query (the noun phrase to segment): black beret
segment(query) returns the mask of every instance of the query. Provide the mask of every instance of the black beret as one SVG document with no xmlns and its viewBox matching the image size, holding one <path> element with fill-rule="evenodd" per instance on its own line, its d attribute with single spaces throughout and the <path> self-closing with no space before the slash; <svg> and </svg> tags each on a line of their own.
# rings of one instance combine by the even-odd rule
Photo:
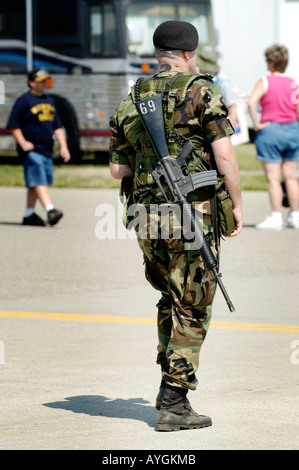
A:
<svg viewBox="0 0 299 470">
<path fill-rule="evenodd" d="M 198 43 L 198 33 L 195 27 L 191 24 L 187 22 L 182 21 L 170 20 L 171 21 L 166 21 L 159 25 L 156 29 L 153 36 L 153 44 L 157 49 L 169 51 L 176 50 L 194 51 L 197 47 Z"/>
</svg>

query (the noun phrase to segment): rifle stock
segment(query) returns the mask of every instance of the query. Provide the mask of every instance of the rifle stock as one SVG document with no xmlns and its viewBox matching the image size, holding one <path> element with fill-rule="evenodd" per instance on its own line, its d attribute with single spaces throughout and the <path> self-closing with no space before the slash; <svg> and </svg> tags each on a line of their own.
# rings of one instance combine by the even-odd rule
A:
<svg viewBox="0 0 299 470">
<path fill-rule="evenodd" d="M 169 152 L 166 138 L 165 129 L 163 108 L 162 101 L 162 96 L 158 94 L 144 100 L 135 102 L 136 107 L 155 150 L 160 159 L 169 155 Z"/>
</svg>

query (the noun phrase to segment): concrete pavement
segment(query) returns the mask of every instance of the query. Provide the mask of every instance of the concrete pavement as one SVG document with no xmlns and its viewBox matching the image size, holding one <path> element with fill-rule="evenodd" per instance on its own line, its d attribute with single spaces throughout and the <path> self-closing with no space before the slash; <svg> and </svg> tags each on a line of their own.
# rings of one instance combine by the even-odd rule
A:
<svg viewBox="0 0 299 470">
<path fill-rule="evenodd" d="M 25 188 L 1 188 L 0 192 L 1 267 L 0 278 L 0 396 L 1 403 L 0 426 L 0 449 L 69 449 L 190 451 L 224 449 L 298 449 L 299 435 L 299 262 L 299 231 L 261 232 L 254 229 L 254 224 L 261 221 L 268 210 L 268 195 L 262 192 L 243 192 L 245 225 L 240 237 L 223 242 L 221 268 L 224 283 L 236 308 L 236 313 L 230 313 L 219 290 L 216 296 L 213 321 L 201 354 L 198 391 L 189 394 L 194 410 L 212 416 L 213 424 L 211 428 L 173 433 L 159 433 L 154 430 L 157 414 L 154 404 L 160 380 L 159 367 L 155 364 L 156 346 L 155 305 L 159 297 L 144 278 L 141 254 L 134 239 L 98 239 L 101 207 L 105 204 L 112 204 L 117 216 L 118 196 L 116 190 L 51 189 L 54 202 L 66 215 L 56 227 L 24 227 L 20 225 L 25 202 Z M 45 216 L 39 206 L 39 215 Z"/>
</svg>

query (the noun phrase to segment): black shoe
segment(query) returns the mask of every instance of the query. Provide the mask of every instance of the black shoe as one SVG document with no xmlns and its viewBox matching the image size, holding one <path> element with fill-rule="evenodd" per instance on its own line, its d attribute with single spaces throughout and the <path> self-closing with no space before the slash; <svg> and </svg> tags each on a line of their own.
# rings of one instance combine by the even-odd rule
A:
<svg viewBox="0 0 299 470">
<path fill-rule="evenodd" d="M 186 429 L 197 429 L 211 426 L 212 422 L 211 418 L 207 416 L 197 414 L 192 408 L 186 396 L 188 390 L 170 386 L 166 383 L 164 396 L 162 402 L 157 419 L 157 431 L 176 431 Z"/>
<path fill-rule="evenodd" d="M 28 217 L 25 217 L 24 216 L 22 225 L 33 226 L 45 226 L 45 223 L 37 214 L 33 213 L 32 215 Z"/>
<path fill-rule="evenodd" d="M 58 223 L 61 218 L 63 217 L 63 213 L 60 211 L 54 208 L 49 211 L 48 212 L 48 221 L 51 226 L 52 226 Z"/>
</svg>

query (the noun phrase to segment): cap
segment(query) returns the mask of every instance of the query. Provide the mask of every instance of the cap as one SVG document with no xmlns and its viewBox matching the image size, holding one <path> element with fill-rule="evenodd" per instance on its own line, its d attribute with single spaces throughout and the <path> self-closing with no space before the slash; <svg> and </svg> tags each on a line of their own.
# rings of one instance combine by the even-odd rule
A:
<svg viewBox="0 0 299 470">
<path fill-rule="evenodd" d="M 217 53 L 214 51 L 205 51 L 201 50 L 198 52 L 197 61 L 197 67 L 198 65 L 200 71 L 213 73 L 217 74 L 218 73 L 220 69 L 217 63 Z"/>
<path fill-rule="evenodd" d="M 161 50 L 170 51 L 176 50 L 193 51 L 197 48 L 198 42 L 198 33 L 195 27 L 191 24 L 187 22 L 174 20 L 170 20 L 162 23 L 157 27 L 153 35 L 153 43 L 156 48 Z"/>
<path fill-rule="evenodd" d="M 28 81 L 32 81 L 39 82 L 43 81 L 49 78 L 51 78 L 47 71 L 43 69 L 40 69 L 36 68 L 34 69 L 28 73 Z"/>
</svg>

